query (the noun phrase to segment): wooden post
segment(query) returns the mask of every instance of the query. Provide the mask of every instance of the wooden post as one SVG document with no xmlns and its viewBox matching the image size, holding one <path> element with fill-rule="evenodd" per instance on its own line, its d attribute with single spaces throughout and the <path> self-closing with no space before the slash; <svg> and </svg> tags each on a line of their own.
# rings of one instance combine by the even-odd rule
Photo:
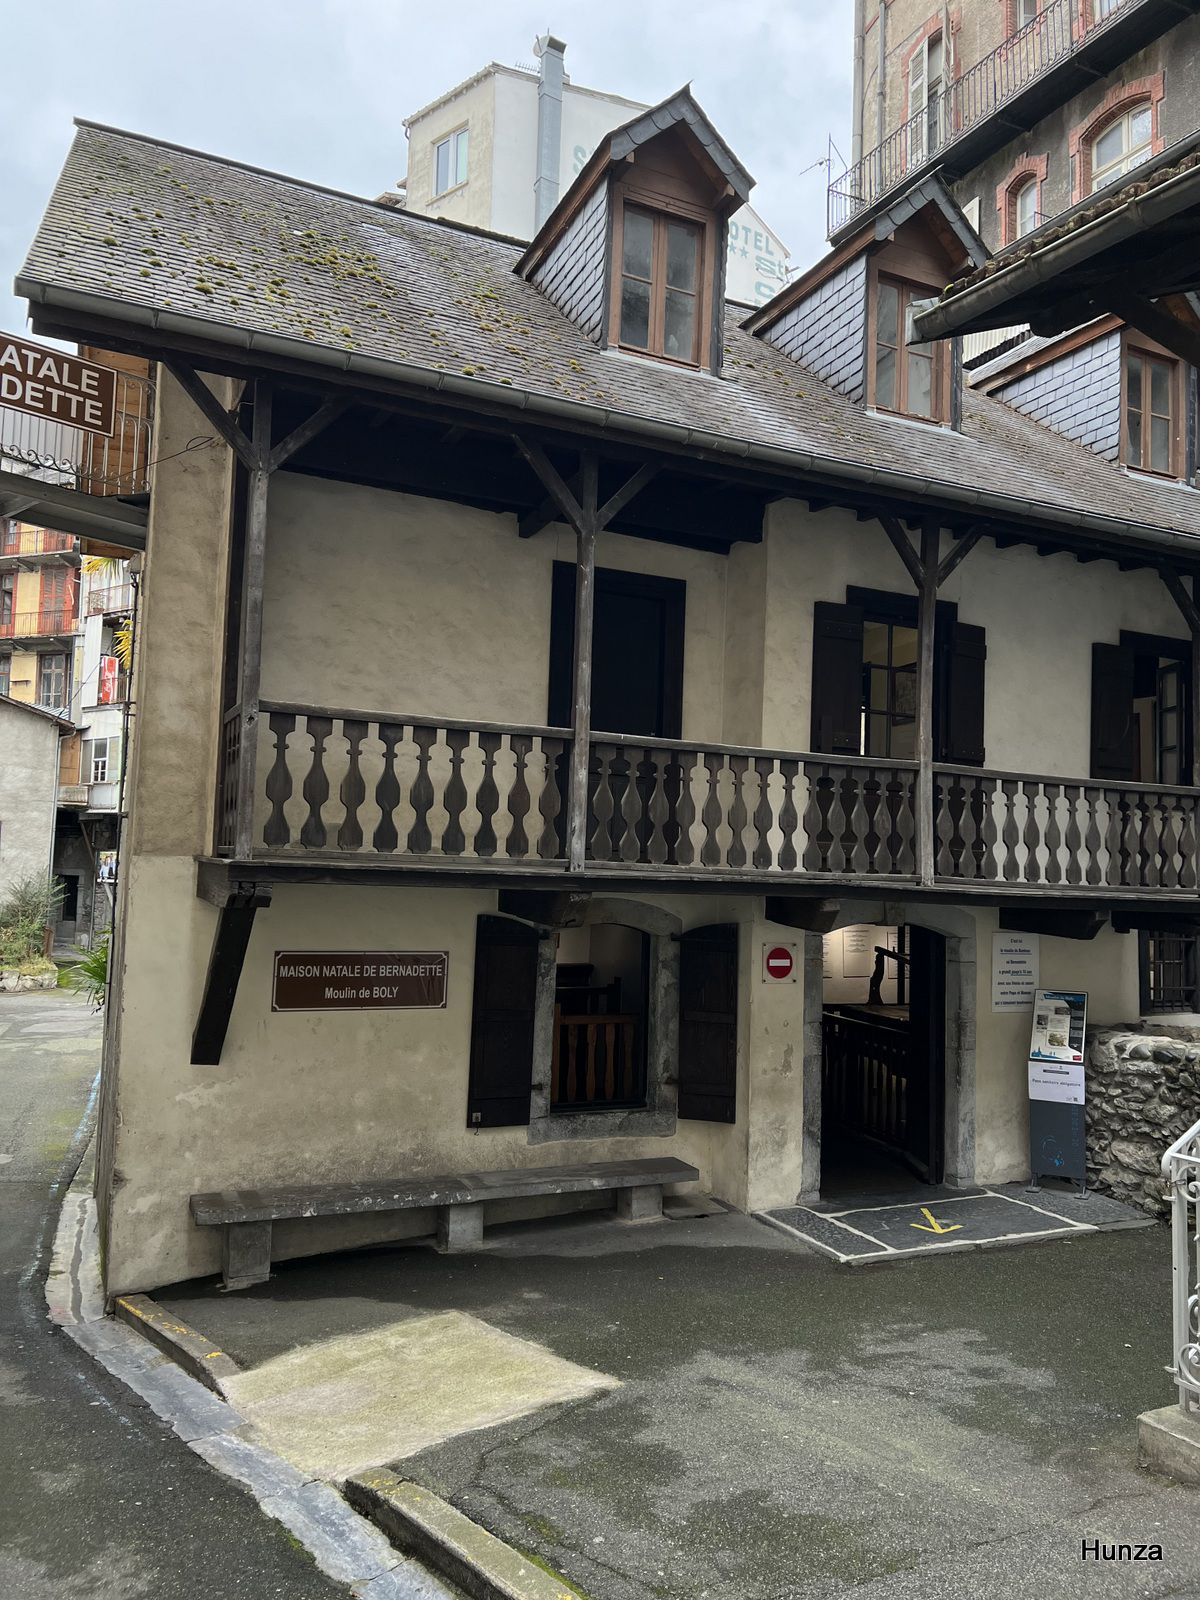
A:
<svg viewBox="0 0 1200 1600">
<path fill-rule="evenodd" d="M 261 669 L 265 551 L 271 444 L 271 390 L 263 380 L 255 380 L 252 439 L 254 463 L 249 472 L 240 623 L 238 700 L 240 711 L 235 857 L 248 860 L 252 852 Z"/>
<path fill-rule="evenodd" d="M 1189 762 L 1190 768 L 1189 781 L 1191 787 L 1200 787 L 1200 578 L 1192 576 L 1190 593 L 1181 575 L 1172 568 L 1163 566 L 1159 573 L 1188 627 L 1191 639 L 1190 704 L 1189 733 L 1190 741 Z"/>
<path fill-rule="evenodd" d="M 581 484 L 581 515 L 576 528 L 577 542 L 576 601 L 573 676 L 573 739 L 568 801 L 567 851 L 569 871 L 582 871 L 586 863 L 587 826 L 590 753 L 593 627 L 595 595 L 595 558 L 598 486 L 598 462 L 591 454 L 582 461 Z"/>
<path fill-rule="evenodd" d="M 918 767 L 916 782 L 917 850 L 918 873 L 921 884 L 931 886 L 934 881 L 936 831 L 934 824 L 934 777 L 933 772 L 934 738 L 933 710 L 935 626 L 940 546 L 940 528 L 935 518 L 927 517 L 922 520 L 921 541 L 921 579 L 918 591 L 918 635 L 916 740 Z"/>
</svg>

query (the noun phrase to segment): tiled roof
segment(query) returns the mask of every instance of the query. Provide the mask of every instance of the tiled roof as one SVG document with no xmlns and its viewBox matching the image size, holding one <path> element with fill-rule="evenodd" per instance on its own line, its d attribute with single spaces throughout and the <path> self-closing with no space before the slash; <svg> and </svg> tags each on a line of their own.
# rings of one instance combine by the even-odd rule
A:
<svg viewBox="0 0 1200 1600">
<path fill-rule="evenodd" d="M 110 129 L 82 124 L 18 282 L 18 293 L 103 296 L 116 319 L 148 312 L 288 339 L 397 366 L 469 378 L 499 402 L 511 391 L 515 410 L 523 392 L 547 402 L 586 406 L 633 429 L 683 425 L 735 456 L 782 451 L 856 476 L 865 468 L 900 475 L 941 498 L 970 504 L 973 489 L 1077 514 L 1200 535 L 1200 495 L 1180 486 L 1138 480 L 990 398 L 966 391 L 962 433 L 876 416 L 832 391 L 806 370 L 741 329 L 729 310 L 725 375 L 718 378 L 601 350 L 513 269 L 519 245 Z"/>
</svg>

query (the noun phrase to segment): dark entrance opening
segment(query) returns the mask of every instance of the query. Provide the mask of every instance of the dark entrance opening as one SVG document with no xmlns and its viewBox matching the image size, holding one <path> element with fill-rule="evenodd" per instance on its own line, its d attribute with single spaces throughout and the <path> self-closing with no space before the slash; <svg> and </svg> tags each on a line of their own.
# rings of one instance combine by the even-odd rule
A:
<svg viewBox="0 0 1200 1600">
<path fill-rule="evenodd" d="M 899 1193 L 924 1185 L 938 1185 L 944 1177 L 945 1065 L 945 936 L 918 926 L 857 925 L 826 936 L 823 1022 L 822 1133 L 821 1198 Z"/>
<path fill-rule="evenodd" d="M 583 1111 L 638 1107 L 645 1105 L 650 976 L 650 938 L 645 932 L 618 924 L 597 924 L 563 930 L 558 944 L 550 1101 L 552 1111 Z"/>
</svg>

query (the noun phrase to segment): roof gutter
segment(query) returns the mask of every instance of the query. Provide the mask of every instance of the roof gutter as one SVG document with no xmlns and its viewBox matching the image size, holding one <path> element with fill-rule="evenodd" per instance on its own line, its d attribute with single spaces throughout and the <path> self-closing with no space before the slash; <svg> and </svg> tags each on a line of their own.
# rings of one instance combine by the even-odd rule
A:
<svg viewBox="0 0 1200 1600">
<path fill-rule="evenodd" d="M 1132 198 L 1085 225 L 1021 257 L 978 284 L 950 295 L 914 319 L 914 334 L 923 341 L 1003 326 L 1012 321 L 1011 302 L 1022 294 L 1039 287 L 1073 267 L 1083 264 L 1102 250 L 1114 246 L 1200 202 L 1200 167 L 1193 167 L 1140 195 Z"/>
<path fill-rule="evenodd" d="M 972 486 L 960 486 L 951 494 L 947 483 L 921 476 L 744 440 L 479 379 L 432 370 L 413 364 L 339 350 L 291 337 L 234 328 L 197 317 L 140 306 L 127 301 L 61 289 L 21 275 L 14 282 L 14 292 L 37 305 L 119 321 L 135 326 L 228 345 L 230 349 L 273 356 L 307 366 L 375 379 L 495 404 L 547 422 L 573 420 L 592 428 L 621 430 L 684 450 L 699 451 L 806 475 L 932 500 L 952 509 L 990 511 L 1010 519 L 1035 519 L 1044 525 L 1148 542 L 1169 550 L 1200 554 L 1200 535 L 1155 528 L 1125 519 L 1075 511 L 1025 497 L 1004 495 Z"/>
</svg>

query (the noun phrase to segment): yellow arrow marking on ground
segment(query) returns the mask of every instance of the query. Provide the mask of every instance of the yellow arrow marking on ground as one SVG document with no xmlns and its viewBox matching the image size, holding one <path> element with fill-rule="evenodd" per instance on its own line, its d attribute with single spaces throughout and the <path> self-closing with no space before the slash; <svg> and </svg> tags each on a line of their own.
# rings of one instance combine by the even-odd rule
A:
<svg viewBox="0 0 1200 1600">
<path fill-rule="evenodd" d="M 927 1220 L 929 1225 L 913 1223 L 909 1226 L 936 1234 L 945 1234 L 960 1230 L 962 1225 L 956 1224 L 944 1224 L 936 1220 L 927 1207 L 921 1207 L 921 1213 Z"/>
</svg>

